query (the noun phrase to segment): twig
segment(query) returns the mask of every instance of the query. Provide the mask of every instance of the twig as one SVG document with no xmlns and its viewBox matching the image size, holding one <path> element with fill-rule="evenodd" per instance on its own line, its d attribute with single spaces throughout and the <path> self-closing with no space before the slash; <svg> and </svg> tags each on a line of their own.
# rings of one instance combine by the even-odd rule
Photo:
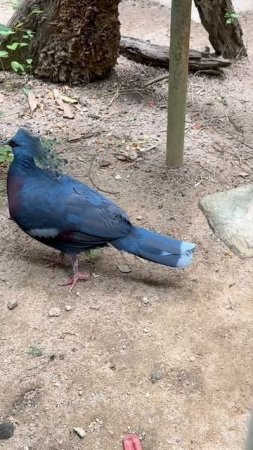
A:
<svg viewBox="0 0 253 450">
<path fill-rule="evenodd" d="M 139 154 L 141 155 L 157 148 L 158 144 L 158 143 L 146 149 L 140 151 Z"/>
<path fill-rule="evenodd" d="M 235 139 L 242 144 L 248 148 L 252 150 L 253 150 L 253 146 L 251 146 L 247 143 L 246 143 L 243 141 L 239 139 L 235 136 L 234 135 L 234 139 Z"/>
<path fill-rule="evenodd" d="M 96 158 L 96 154 L 93 158 L 88 171 L 88 174 L 87 174 L 91 182 L 94 186 L 95 188 L 104 193 L 106 193 L 114 195 L 119 193 L 119 191 L 111 191 L 100 188 L 94 181 L 91 175 L 92 168 Z"/>
<path fill-rule="evenodd" d="M 21 113 L 20 112 L 20 110 L 18 110 L 18 111 L 10 113 L 11 114 L 5 114 L 5 113 L 0 117 L 4 117 L 4 118 L 17 114 Z"/>
<path fill-rule="evenodd" d="M 108 102 L 108 106 L 111 106 L 114 101 L 119 97 L 119 89 L 117 86 L 117 89 L 113 97 L 109 103 Z"/>
<path fill-rule="evenodd" d="M 233 135 L 233 138 L 238 141 L 238 142 L 242 144 L 246 147 L 252 150 L 253 150 L 253 146 L 250 145 L 244 141 L 238 138 L 236 137 L 238 136 Z M 224 132 L 224 128 L 223 128 L 218 124 L 216 122 L 215 126 Z"/>
<path fill-rule="evenodd" d="M 103 97 L 108 96 L 112 94 L 113 94 L 113 96 L 111 100 L 108 105 L 109 106 L 111 106 L 114 101 L 121 95 L 123 95 L 129 93 L 133 93 L 137 94 L 141 96 L 143 96 L 142 92 L 140 92 L 146 90 L 143 88 L 123 89 L 116 88 L 118 89 L 114 92 L 109 92 L 104 94 Z"/>
<path fill-rule="evenodd" d="M 155 78 L 144 84 L 146 85 L 143 86 L 147 87 L 153 84 L 157 83 L 166 79 L 168 80 L 169 79 L 169 75 L 167 73 L 166 75 L 162 75 Z"/>
</svg>

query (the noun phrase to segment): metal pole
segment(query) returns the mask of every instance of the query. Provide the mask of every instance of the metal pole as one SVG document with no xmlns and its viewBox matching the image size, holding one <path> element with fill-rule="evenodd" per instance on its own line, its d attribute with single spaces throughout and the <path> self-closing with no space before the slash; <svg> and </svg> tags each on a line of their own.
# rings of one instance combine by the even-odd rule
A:
<svg viewBox="0 0 253 450">
<path fill-rule="evenodd" d="M 192 0 L 172 0 L 171 15 L 170 50 L 169 75 L 168 115 L 167 122 L 167 143 L 166 162 L 168 167 L 177 167 L 183 164 L 184 139 L 187 90 L 189 55 L 190 27 L 191 23 L 191 12 Z"/>
</svg>

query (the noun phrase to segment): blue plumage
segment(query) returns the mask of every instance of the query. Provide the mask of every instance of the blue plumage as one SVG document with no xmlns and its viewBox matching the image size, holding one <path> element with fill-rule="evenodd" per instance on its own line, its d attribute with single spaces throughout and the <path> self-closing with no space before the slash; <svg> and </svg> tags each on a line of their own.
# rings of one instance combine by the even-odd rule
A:
<svg viewBox="0 0 253 450">
<path fill-rule="evenodd" d="M 76 255 L 85 250 L 110 244 L 116 248 L 133 254 L 145 259 L 167 266 L 184 268 L 188 266 L 192 261 L 195 244 L 179 241 L 133 225 L 125 212 L 109 199 L 86 185 L 69 176 L 48 171 L 40 168 L 36 165 L 35 160 L 42 152 L 39 139 L 30 135 L 25 129 L 19 129 L 15 136 L 7 143 L 13 147 L 14 160 L 9 170 L 7 186 L 10 215 L 23 231 L 39 241 L 72 257 L 74 275 L 71 281 L 72 288 L 82 276 L 78 271 Z"/>
</svg>

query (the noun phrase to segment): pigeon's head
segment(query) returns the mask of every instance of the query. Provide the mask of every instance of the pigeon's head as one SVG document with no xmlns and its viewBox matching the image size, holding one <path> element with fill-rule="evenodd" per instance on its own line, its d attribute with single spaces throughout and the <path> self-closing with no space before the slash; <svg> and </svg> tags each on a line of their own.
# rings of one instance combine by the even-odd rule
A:
<svg viewBox="0 0 253 450">
<path fill-rule="evenodd" d="M 12 138 L 8 141 L 0 142 L 3 145 L 7 145 L 11 146 L 14 154 L 14 156 L 25 156 L 34 158 L 39 155 L 41 148 L 41 144 L 39 138 L 30 134 L 26 129 L 20 128 Z"/>
</svg>

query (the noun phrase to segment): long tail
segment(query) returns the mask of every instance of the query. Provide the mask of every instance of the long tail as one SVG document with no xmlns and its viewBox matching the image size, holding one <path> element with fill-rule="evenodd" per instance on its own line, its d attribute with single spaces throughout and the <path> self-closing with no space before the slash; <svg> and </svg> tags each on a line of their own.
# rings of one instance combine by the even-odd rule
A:
<svg viewBox="0 0 253 450">
<path fill-rule="evenodd" d="M 181 241 L 153 232 L 143 228 L 133 226 L 132 232 L 127 236 L 111 242 L 112 245 L 119 250 L 122 250 L 133 254 L 137 256 L 153 262 L 167 266 L 182 268 L 188 267 L 191 263 L 193 258 L 193 254 L 196 248 L 196 244 Z"/>
</svg>

